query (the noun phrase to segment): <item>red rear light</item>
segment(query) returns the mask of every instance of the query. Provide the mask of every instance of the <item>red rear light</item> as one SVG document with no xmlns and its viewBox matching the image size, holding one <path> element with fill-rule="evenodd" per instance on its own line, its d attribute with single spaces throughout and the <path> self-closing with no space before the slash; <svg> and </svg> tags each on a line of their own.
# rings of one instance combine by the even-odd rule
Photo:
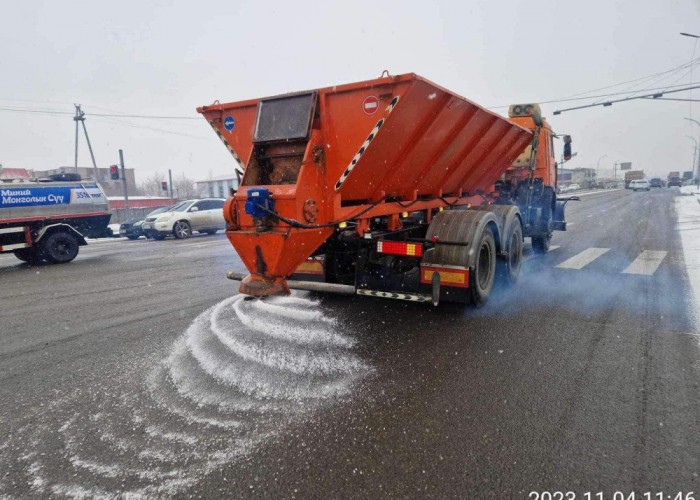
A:
<svg viewBox="0 0 700 500">
<path fill-rule="evenodd" d="M 423 253 L 423 246 L 419 243 L 411 243 L 392 241 L 377 241 L 377 252 L 385 254 L 404 256 L 422 257 Z"/>
</svg>

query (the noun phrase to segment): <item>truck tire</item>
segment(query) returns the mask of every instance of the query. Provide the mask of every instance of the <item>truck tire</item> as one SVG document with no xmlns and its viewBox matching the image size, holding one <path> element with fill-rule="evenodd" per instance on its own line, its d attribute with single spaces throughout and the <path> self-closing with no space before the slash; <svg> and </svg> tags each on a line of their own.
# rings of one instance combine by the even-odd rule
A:
<svg viewBox="0 0 700 500">
<path fill-rule="evenodd" d="M 473 268 L 470 269 L 469 278 L 470 283 L 469 288 L 471 303 L 476 307 L 482 307 L 487 301 L 493 288 L 496 269 L 496 246 L 494 237 L 491 228 L 487 226 L 482 232 L 478 244 L 474 248 L 476 255 Z"/>
<path fill-rule="evenodd" d="M 540 203 L 541 205 L 541 217 L 537 224 L 538 232 L 537 236 L 531 236 L 533 252 L 540 254 L 545 254 L 548 252 L 553 233 L 553 222 L 552 203 L 556 200 L 552 187 L 544 187 Z"/>
<path fill-rule="evenodd" d="M 550 232 L 545 236 L 531 237 L 532 244 L 532 248 L 535 253 L 540 254 L 546 254 L 549 250 L 550 245 L 552 237 L 552 233 Z"/>
<path fill-rule="evenodd" d="M 173 228 L 173 232 L 174 236 L 178 239 L 186 239 L 192 236 L 192 231 L 190 226 L 188 222 L 184 221 L 177 221 Z"/>
<path fill-rule="evenodd" d="M 498 260 L 497 265 L 497 275 L 500 280 L 508 284 L 514 284 L 518 278 L 522 264 L 522 259 L 523 241 L 521 223 L 516 219 L 511 225 L 504 237 L 504 242 L 506 242 L 507 254 Z"/>
<path fill-rule="evenodd" d="M 37 265 L 41 260 L 41 256 L 35 247 L 30 247 L 14 250 L 14 254 L 18 259 L 31 265 Z"/>
<path fill-rule="evenodd" d="M 42 239 L 39 244 L 41 253 L 47 261 L 56 264 L 66 263 L 72 261 L 77 256 L 79 248 L 78 240 L 70 233 L 62 231 L 57 231 Z"/>
</svg>

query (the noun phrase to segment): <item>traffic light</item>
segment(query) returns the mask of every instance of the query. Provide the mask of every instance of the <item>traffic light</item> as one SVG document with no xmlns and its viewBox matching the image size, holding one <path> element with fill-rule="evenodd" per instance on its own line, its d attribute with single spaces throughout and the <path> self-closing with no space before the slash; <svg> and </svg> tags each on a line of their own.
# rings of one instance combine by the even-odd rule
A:
<svg viewBox="0 0 700 500">
<path fill-rule="evenodd" d="M 167 181 L 162 181 L 162 189 L 163 191 L 167 191 L 168 189 Z"/>
<path fill-rule="evenodd" d="M 111 180 L 119 180 L 119 170 L 117 165 L 111 165 L 110 168 L 110 176 Z"/>
</svg>

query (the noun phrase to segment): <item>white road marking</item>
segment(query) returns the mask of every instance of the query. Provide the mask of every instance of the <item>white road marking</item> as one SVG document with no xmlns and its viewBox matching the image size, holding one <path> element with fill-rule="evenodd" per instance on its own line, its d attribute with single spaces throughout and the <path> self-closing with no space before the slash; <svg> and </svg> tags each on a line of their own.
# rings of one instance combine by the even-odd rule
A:
<svg viewBox="0 0 700 500">
<path fill-rule="evenodd" d="M 574 223 L 574 222 L 567 222 L 567 228 L 575 224 Z"/>
<path fill-rule="evenodd" d="M 576 269 L 581 269 L 608 251 L 609 251 L 609 248 L 589 248 L 563 262 L 556 266 L 557 268 Z"/>
<path fill-rule="evenodd" d="M 549 250 L 550 252 L 555 250 L 561 247 L 558 245 L 553 245 L 549 247 Z"/>
<path fill-rule="evenodd" d="M 628 274 L 650 275 L 654 274 L 666 256 L 668 252 L 664 251 L 645 250 L 622 272 Z"/>
</svg>

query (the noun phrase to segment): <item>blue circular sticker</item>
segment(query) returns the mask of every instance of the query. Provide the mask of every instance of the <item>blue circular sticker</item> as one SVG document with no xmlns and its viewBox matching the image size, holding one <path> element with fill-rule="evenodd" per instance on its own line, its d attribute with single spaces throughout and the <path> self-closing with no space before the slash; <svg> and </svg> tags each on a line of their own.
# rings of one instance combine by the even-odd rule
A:
<svg viewBox="0 0 700 500">
<path fill-rule="evenodd" d="M 235 125 L 235 121 L 233 117 L 229 115 L 225 117 L 224 122 L 224 128 L 229 132 L 230 132 L 234 129 Z"/>
</svg>

